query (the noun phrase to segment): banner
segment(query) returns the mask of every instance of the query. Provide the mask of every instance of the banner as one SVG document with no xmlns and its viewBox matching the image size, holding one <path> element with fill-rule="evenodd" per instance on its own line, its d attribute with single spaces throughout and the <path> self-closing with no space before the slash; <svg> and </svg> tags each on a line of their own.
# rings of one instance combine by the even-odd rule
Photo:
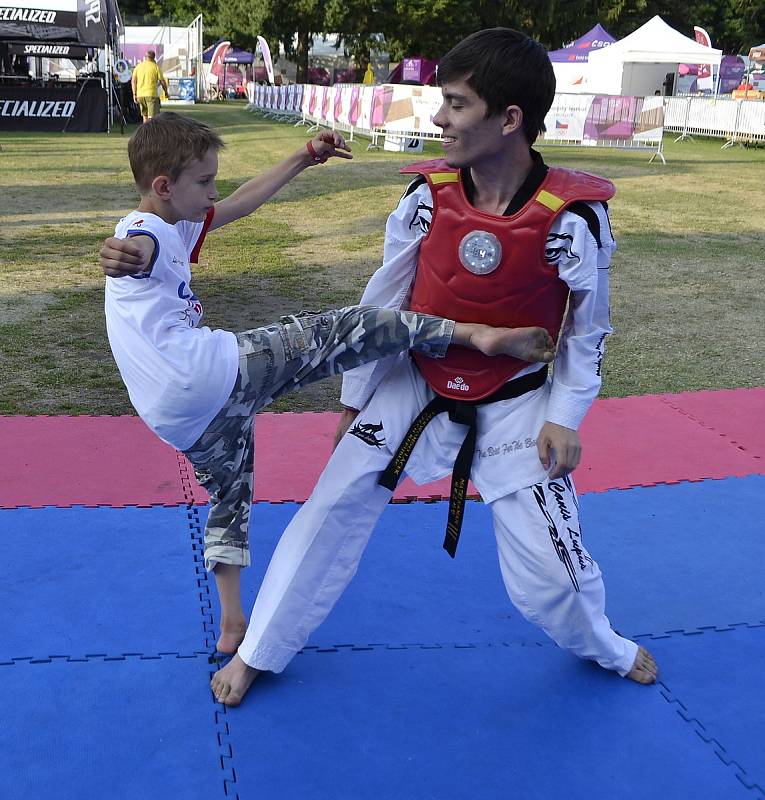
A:
<svg viewBox="0 0 765 800">
<path fill-rule="evenodd" d="M 442 102 L 442 91 L 436 87 L 390 84 L 375 86 L 358 85 L 325 87 L 311 84 L 294 87 L 301 93 L 294 106 L 288 101 L 293 87 L 268 87 L 280 100 L 274 101 L 260 91 L 263 87 L 253 87 L 254 106 L 267 110 L 276 108 L 303 114 L 306 118 L 318 124 L 350 131 L 357 130 L 371 135 L 384 134 L 389 138 L 389 146 L 401 151 L 405 140 L 420 140 L 410 145 L 420 147 L 422 139 L 439 139 L 442 130 L 432 122 Z M 556 94 L 553 104 L 544 121 L 546 130 L 539 143 L 617 147 L 660 150 L 664 124 L 664 98 L 660 96 L 631 97 L 585 94 Z"/>
<path fill-rule="evenodd" d="M 564 94 L 557 95 L 554 104 L 545 119 L 546 130 L 543 137 L 546 142 L 579 141 L 583 138 L 585 125 L 592 102 L 592 95 Z"/>
<path fill-rule="evenodd" d="M 0 0 L 0 40 L 10 40 L 14 39 L 44 41 L 68 41 L 83 45 L 102 46 L 106 41 L 106 28 L 107 24 L 105 0 L 9 0 Z"/>
<path fill-rule="evenodd" d="M 80 42 L 103 46 L 106 42 L 106 10 L 104 0 L 77 0 L 78 38 Z M 50 2 L 50 0 L 43 0 L 43 2 Z"/>
<path fill-rule="evenodd" d="M 41 56 L 52 58 L 85 59 L 88 52 L 86 47 L 68 44 L 40 43 L 37 42 L 33 43 L 9 43 L 9 52 L 14 55 L 29 56 Z"/>
<path fill-rule="evenodd" d="M 698 64 L 697 81 L 697 91 L 706 91 L 713 92 L 712 68 L 710 64 Z M 694 35 L 697 42 L 707 47 L 711 47 L 711 39 L 706 30 L 698 26 L 694 26 Z"/>
<path fill-rule="evenodd" d="M 275 85 L 273 65 L 269 47 L 267 42 L 260 34 L 257 38 L 258 44 L 266 69 L 269 83 Z"/>
<path fill-rule="evenodd" d="M 97 80 L 57 87 L 16 87 L 0 86 L 0 130 L 6 131 L 83 132 L 98 132 L 107 130 L 107 114 L 106 93 Z"/>
</svg>

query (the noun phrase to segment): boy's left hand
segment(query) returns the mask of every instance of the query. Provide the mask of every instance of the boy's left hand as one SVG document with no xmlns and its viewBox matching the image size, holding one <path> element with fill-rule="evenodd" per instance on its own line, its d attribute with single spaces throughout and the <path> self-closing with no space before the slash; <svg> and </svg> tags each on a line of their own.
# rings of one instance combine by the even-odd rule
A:
<svg viewBox="0 0 765 800">
<path fill-rule="evenodd" d="M 546 470 L 553 468 L 549 473 L 549 478 L 554 479 L 567 475 L 575 469 L 581 458 L 581 445 L 578 431 L 547 421 L 543 426 L 537 438 L 537 447 L 541 463 Z"/>
<path fill-rule="evenodd" d="M 350 147 L 339 133 L 335 131 L 320 131 L 306 146 L 315 163 L 324 163 L 331 157 L 339 157 L 347 159 L 353 159 Z"/>
</svg>

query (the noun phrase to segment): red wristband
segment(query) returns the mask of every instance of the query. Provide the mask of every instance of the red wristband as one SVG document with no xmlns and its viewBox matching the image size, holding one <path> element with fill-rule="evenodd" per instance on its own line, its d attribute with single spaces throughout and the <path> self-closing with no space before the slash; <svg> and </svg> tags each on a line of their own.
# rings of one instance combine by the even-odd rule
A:
<svg viewBox="0 0 765 800">
<path fill-rule="evenodd" d="M 324 163 L 327 159 L 328 156 L 326 154 L 318 155 L 310 140 L 306 144 L 307 150 L 312 159 L 316 163 Z"/>
</svg>

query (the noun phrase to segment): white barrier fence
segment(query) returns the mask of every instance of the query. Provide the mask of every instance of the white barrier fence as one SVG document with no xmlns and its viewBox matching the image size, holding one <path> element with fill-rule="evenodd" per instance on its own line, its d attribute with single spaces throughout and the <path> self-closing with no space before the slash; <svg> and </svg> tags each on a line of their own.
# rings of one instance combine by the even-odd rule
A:
<svg viewBox="0 0 765 800">
<path fill-rule="evenodd" d="M 324 126 L 347 132 L 351 141 L 357 132 L 371 138 L 370 148 L 378 146 L 380 137 L 384 137 L 386 149 L 417 152 L 424 139 L 441 140 L 441 130 L 432 121 L 443 101 L 439 88 L 392 84 L 376 86 L 351 85 L 319 86 L 315 85 L 265 86 L 250 84 L 248 88 L 249 108 L 277 118 Z M 661 97 L 630 97 L 558 94 L 545 120 L 546 132 L 541 138 L 542 144 L 611 147 L 654 151 L 651 160 L 658 157 L 663 161 L 662 146 L 664 111 Z"/>
<path fill-rule="evenodd" d="M 690 138 L 694 135 L 726 139 L 723 149 L 738 143 L 757 142 L 765 142 L 765 101 L 753 100 L 741 100 L 725 97 L 673 97 L 665 99 L 665 129 L 680 133 L 676 141 Z"/>
<path fill-rule="evenodd" d="M 663 98 L 659 96 L 641 97 L 585 94 L 556 94 L 552 105 L 545 119 L 546 130 L 541 141 L 547 145 L 556 144 L 654 151 L 650 162 L 657 158 L 666 163 L 662 150 L 664 119 Z"/>
</svg>

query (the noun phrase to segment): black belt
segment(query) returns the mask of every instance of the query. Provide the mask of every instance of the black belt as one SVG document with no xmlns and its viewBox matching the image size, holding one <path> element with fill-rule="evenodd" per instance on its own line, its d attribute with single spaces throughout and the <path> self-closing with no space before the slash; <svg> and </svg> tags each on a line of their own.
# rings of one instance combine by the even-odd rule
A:
<svg viewBox="0 0 765 800">
<path fill-rule="evenodd" d="M 508 382 L 492 395 L 477 401 L 465 401 L 436 395 L 415 419 L 393 457 L 378 479 L 378 484 L 394 491 L 411 454 L 420 436 L 429 423 L 440 413 L 448 412 L 450 421 L 468 426 L 468 430 L 459 451 L 453 468 L 446 535 L 443 546 L 453 559 L 455 556 L 464 514 L 464 506 L 477 438 L 477 417 L 476 406 L 517 397 L 543 386 L 547 377 L 549 367 L 545 366 L 538 371 Z"/>
</svg>

